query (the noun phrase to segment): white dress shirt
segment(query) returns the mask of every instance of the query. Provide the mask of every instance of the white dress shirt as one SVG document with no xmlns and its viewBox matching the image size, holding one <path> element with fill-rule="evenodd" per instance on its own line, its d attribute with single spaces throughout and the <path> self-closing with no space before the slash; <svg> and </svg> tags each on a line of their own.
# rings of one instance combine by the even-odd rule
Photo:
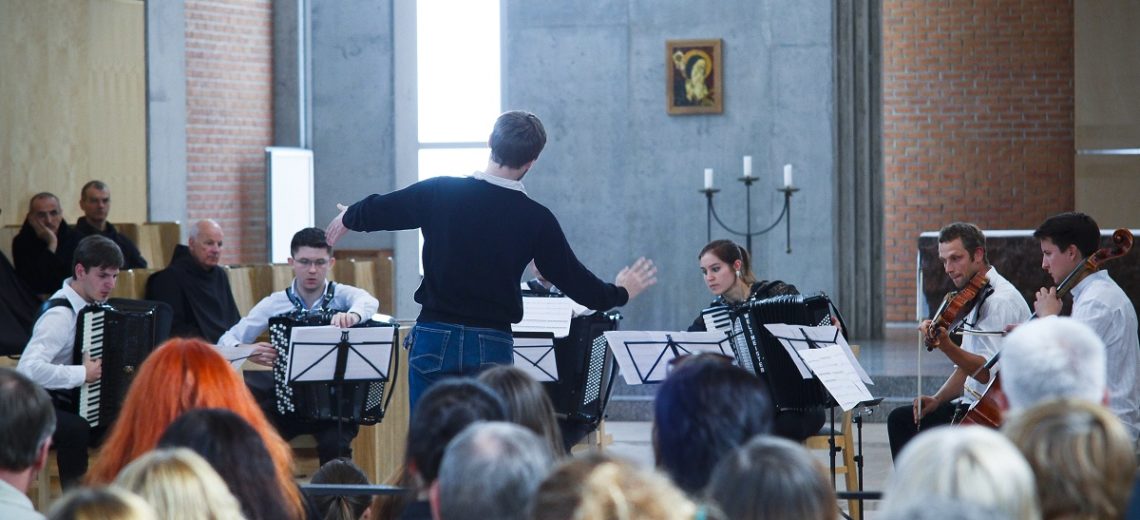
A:
<svg viewBox="0 0 1140 520">
<path fill-rule="evenodd" d="M 1078 320 L 1093 329 L 1106 345 L 1107 381 L 1109 396 L 1108 407 L 1118 416 L 1135 441 L 1140 433 L 1140 341 L 1137 329 L 1137 315 L 1133 305 L 1125 293 L 1105 271 L 1099 271 L 1088 276 L 1072 289 L 1073 301 L 1072 318 Z"/>
<path fill-rule="evenodd" d="M 53 307 L 38 318 L 33 328 L 32 335 L 17 365 L 17 370 L 39 385 L 49 390 L 77 388 L 86 381 L 86 368 L 82 365 L 75 365 L 73 355 L 77 315 L 89 303 L 71 287 L 72 278 L 68 278 L 60 289 L 53 294 L 51 298 L 66 298 L 71 305 Z"/>
<path fill-rule="evenodd" d="M 268 327 L 269 318 L 295 310 L 295 306 L 283 289 L 264 298 L 251 309 L 249 314 L 222 335 L 218 342 L 220 347 L 230 347 L 254 342 Z M 378 311 L 379 301 L 366 291 L 346 284 L 337 283 L 334 288 L 334 295 L 326 308 L 331 309 L 344 309 L 348 312 L 355 313 L 364 321 L 370 318 Z M 307 310 L 318 310 L 330 282 L 327 281 L 321 292 L 321 296 Z M 296 278 L 291 285 L 296 295 Z"/>
<path fill-rule="evenodd" d="M 1007 324 L 1021 323 L 1027 321 L 1031 315 L 1027 302 L 1017 289 L 992 266 L 986 276 L 993 291 L 980 305 L 973 310 L 966 320 L 967 328 L 984 331 L 1002 331 Z M 1000 350 L 1000 336 L 989 336 L 964 334 L 961 347 L 968 352 L 984 357 L 988 360 Z M 973 404 L 985 391 L 987 386 L 970 377 L 966 378 L 962 397 L 964 402 Z M 992 378 L 1000 366 L 1000 361 L 990 372 Z"/>
<path fill-rule="evenodd" d="M 525 187 L 521 181 L 508 179 L 488 174 L 481 171 L 477 171 L 472 174 L 473 178 L 484 181 L 497 186 L 527 194 Z"/>
<path fill-rule="evenodd" d="M 7 520 L 43 520 L 45 517 L 34 509 L 33 505 L 28 496 L 4 480 L 0 480 L 0 518 Z M 44 472 L 48 468 L 43 468 Z"/>
</svg>

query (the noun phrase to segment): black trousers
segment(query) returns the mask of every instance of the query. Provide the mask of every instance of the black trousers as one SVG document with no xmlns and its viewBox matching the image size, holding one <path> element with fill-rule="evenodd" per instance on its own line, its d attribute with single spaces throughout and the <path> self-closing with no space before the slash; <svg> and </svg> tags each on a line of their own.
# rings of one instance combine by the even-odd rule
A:
<svg viewBox="0 0 1140 520">
<path fill-rule="evenodd" d="M 245 372 L 245 381 L 263 411 L 284 439 L 288 441 L 300 435 L 312 434 L 317 443 L 318 456 L 322 465 L 339 457 L 352 458 L 351 443 L 359 431 L 359 424 L 343 422 L 338 425 L 338 421 L 326 420 L 322 421 L 306 420 L 279 414 L 276 410 L 273 375 L 271 371 Z"/>
<path fill-rule="evenodd" d="M 919 427 L 915 425 L 912 405 L 898 407 L 891 411 L 888 417 L 888 433 L 892 459 L 897 459 L 898 454 L 908 442 L 922 431 L 942 425 L 950 424 L 954 417 L 958 406 L 952 403 L 946 403 L 929 412 L 921 419 Z"/>
<path fill-rule="evenodd" d="M 56 407 L 56 427 L 52 437 L 52 444 L 57 453 L 57 465 L 60 477 L 61 487 L 66 490 L 78 486 L 88 467 L 88 448 L 93 446 L 93 439 L 92 430 L 88 422 L 76 414 Z"/>
</svg>

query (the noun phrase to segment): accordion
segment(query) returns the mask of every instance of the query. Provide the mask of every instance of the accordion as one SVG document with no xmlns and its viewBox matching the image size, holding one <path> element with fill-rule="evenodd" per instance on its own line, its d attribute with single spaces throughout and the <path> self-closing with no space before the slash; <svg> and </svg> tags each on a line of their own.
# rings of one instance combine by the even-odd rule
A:
<svg viewBox="0 0 1140 520">
<path fill-rule="evenodd" d="M 287 371 L 291 334 L 294 327 L 319 326 L 330 325 L 332 316 L 341 311 L 294 311 L 269 319 L 269 334 L 271 343 L 277 352 L 278 356 L 273 368 L 274 384 L 274 402 L 277 412 L 282 415 L 310 421 L 336 420 L 366 425 L 378 424 L 383 418 L 387 404 L 391 400 L 394 381 L 347 381 L 340 383 L 323 382 L 289 383 Z M 397 325 L 369 320 L 357 324 L 353 327 L 395 327 Z M 394 347 L 388 364 L 390 378 L 395 378 L 397 357 Z M 393 345 L 397 344 L 397 332 L 393 331 Z"/>
<path fill-rule="evenodd" d="M 607 346 L 603 332 L 616 330 L 621 314 L 612 311 L 576 317 L 571 320 L 570 331 L 567 337 L 554 340 L 554 352 L 559 375 L 559 381 L 542 383 L 560 419 L 596 426 L 603 417 L 612 389 L 617 366 L 611 350 Z"/>
<path fill-rule="evenodd" d="M 820 381 L 814 375 L 809 379 L 803 379 L 794 361 L 778 340 L 763 325 L 781 323 L 790 325 L 823 326 L 831 324 L 830 301 L 824 294 L 814 296 L 790 295 L 778 296 L 762 300 L 750 301 L 731 310 L 731 323 L 730 342 L 739 366 L 761 378 L 767 384 L 775 407 L 779 410 L 803 410 L 824 407 L 828 404 L 830 397 Z"/>
<path fill-rule="evenodd" d="M 102 375 L 100 379 L 79 386 L 74 412 L 86 420 L 92 427 L 111 426 L 116 419 L 138 368 L 157 344 L 164 340 L 169 331 L 169 307 L 153 302 L 117 299 L 105 304 L 92 304 L 78 312 L 73 357 L 74 364 L 83 364 L 84 354 L 89 354 L 91 359 L 102 359 Z M 161 326 L 160 311 L 164 308 L 167 312 L 165 331 Z"/>
</svg>

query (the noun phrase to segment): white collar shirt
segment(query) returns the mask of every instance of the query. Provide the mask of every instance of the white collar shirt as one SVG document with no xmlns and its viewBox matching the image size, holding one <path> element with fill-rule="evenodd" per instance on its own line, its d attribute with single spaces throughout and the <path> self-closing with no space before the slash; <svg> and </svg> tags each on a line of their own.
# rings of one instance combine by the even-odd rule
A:
<svg viewBox="0 0 1140 520">
<path fill-rule="evenodd" d="M 218 342 L 218 346 L 229 347 L 252 343 L 268 328 L 269 318 L 293 311 L 296 307 L 284 291 L 277 291 L 264 298 L 253 307 L 248 314 L 221 336 Z M 379 301 L 366 291 L 346 284 L 337 283 L 334 289 L 334 294 L 327 308 L 332 309 L 345 309 L 360 316 L 362 320 L 367 320 L 378 311 Z M 323 296 L 318 298 L 306 310 L 314 310 L 320 307 Z M 320 294 L 324 295 L 330 282 L 326 281 Z M 295 292 L 297 281 L 293 280 L 292 287 Z"/>
<path fill-rule="evenodd" d="M 1007 324 L 1021 323 L 1029 319 L 1031 314 L 1027 302 L 1017 289 L 992 266 L 986 276 L 994 292 L 987 297 L 980 306 L 975 308 L 966 319 L 967 325 L 972 329 L 984 331 L 1002 331 Z M 968 352 L 989 359 L 1000 350 L 1000 337 L 964 334 L 961 347 Z M 968 376 L 965 382 L 962 396 L 965 403 L 974 403 L 985 391 L 987 386 Z M 1000 367 L 999 363 L 991 373 L 996 373 Z"/>
<path fill-rule="evenodd" d="M 508 179 L 488 174 L 481 171 L 477 171 L 472 174 L 472 178 L 485 181 L 493 185 L 521 192 L 525 195 L 527 194 L 525 187 L 521 181 Z"/>
<path fill-rule="evenodd" d="M 71 287 L 72 278 L 68 278 L 60 289 L 51 296 L 52 299 L 65 298 L 70 305 L 55 306 L 45 312 L 36 320 L 31 337 L 17 365 L 17 370 L 39 385 L 49 390 L 77 388 L 86 381 L 86 369 L 82 364 L 74 365 L 74 349 L 77 314 L 89 303 Z"/>
<path fill-rule="evenodd" d="M 1072 289 L 1073 301 L 1072 318 L 1082 322 L 1094 330 L 1106 345 L 1107 382 L 1109 397 L 1108 407 L 1119 417 L 1135 441 L 1140 435 L 1140 343 L 1137 327 L 1137 315 L 1133 305 L 1119 285 L 1104 271 L 1099 271 L 1086 277 Z"/>
</svg>

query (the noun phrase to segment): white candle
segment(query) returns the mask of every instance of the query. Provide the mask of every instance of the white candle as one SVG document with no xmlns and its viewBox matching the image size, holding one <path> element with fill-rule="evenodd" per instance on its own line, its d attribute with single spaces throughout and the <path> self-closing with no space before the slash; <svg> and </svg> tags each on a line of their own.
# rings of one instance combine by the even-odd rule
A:
<svg viewBox="0 0 1140 520">
<path fill-rule="evenodd" d="M 713 168 L 704 168 L 704 189 L 712 189 L 713 185 Z"/>
<path fill-rule="evenodd" d="M 747 155 L 743 157 L 743 176 L 749 178 L 753 176 L 752 167 L 752 157 Z"/>
<path fill-rule="evenodd" d="M 784 183 L 784 187 L 789 187 L 793 186 L 793 169 L 791 164 L 785 164 L 783 170 Z"/>
</svg>

